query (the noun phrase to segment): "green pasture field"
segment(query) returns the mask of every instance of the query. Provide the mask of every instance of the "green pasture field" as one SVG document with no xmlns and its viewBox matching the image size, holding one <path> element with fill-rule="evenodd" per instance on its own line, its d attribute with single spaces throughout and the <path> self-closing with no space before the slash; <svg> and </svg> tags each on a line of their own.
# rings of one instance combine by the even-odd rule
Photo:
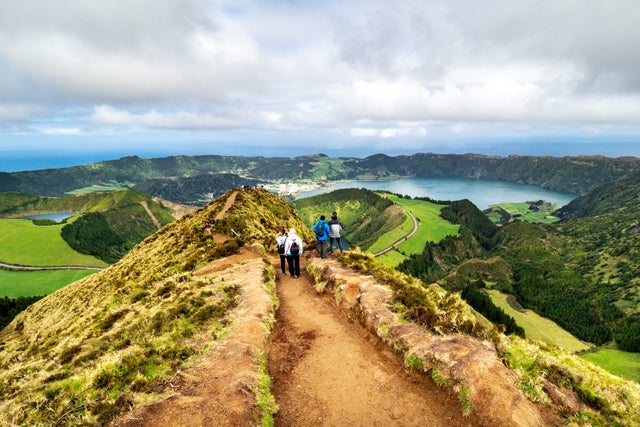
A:
<svg viewBox="0 0 640 427">
<path fill-rule="evenodd" d="M 63 240 L 60 234 L 63 224 L 43 226 L 35 226 L 31 220 L 21 219 L 0 219 L 0 261 L 10 264 L 33 266 L 72 266 L 95 267 L 107 267 L 106 263 L 94 257 L 76 252 Z"/>
<path fill-rule="evenodd" d="M 495 305 L 503 309 L 506 313 L 514 318 L 519 326 L 525 330 L 526 337 L 535 340 L 541 341 L 548 344 L 554 345 L 564 350 L 572 353 L 589 349 L 589 346 L 572 335 L 554 322 L 537 314 L 529 309 L 523 313 L 512 308 L 507 301 L 507 295 L 497 290 L 488 290 L 488 293 Z"/>
<path fill-rule="evenodd" d="M 399 252 L 395 249 L 390 251 L 377 257 L 378 260 L 384 264 L 390 266 L 397 266 L 408 257 Z"/>
<path fill-rule="evenodd" d="M 75 195 L 92 193 L 97 192 L 112 192 L 126 189 L 133 185 L 133 183 L 119 183 L 114 182 L 107 184 L 93 185 L 86 187 L 67 192 L 66 194 L 71 195 Z"/>
<path fill-rule="evenodd" d="M 491 205 L 492 208 L 501 208 L 509 214 L 512 218 L 515 217 L 520 220 L 535 223 L 552 223 L 556 222 L 560 219 L 550 214 L 561 207 L 558 205 L 553 205 L 548 211 L 546 206 L 542 206 L 543 209 L 537 212 L 529 210 L 530 204 L 528 203 L 501 203 L 499 204 Z M 500 217 L 497 212 L 492 212 L 487 216 L 494 222 L 500 222 Z"/>
<path fill-rule="evenodd" d="M 409 215 L 405 214 L 405 219 L 403 223 L 398 227 L 393 230 L 386 233 L 379 237 L 374 244 L 370 246 L 367 250 L 372 253 L 374 253 L 378 251 L 388 247 L 410 233 L 413 228 L 413 221 Z"/>
<path fill-rule="evenodd" d="M 580 357 L 593 363 L 613 374 L 632 381 L 640 381 L 640 353 L 634 353 L 613 349 L 604 348 L 591 352 L 581 354 Z"/>
<path fill-rule="evenodd" d="M 61 270 L 39 271 L 9 271 L 0 269 L 0 297 L 4 297 L 15 298 L 21 296 L 38 296 L 51 294 L 58 289 L 83 278 L 96 272 L 95 270 Z"/>
<path fill-rule="evenodd" d="M 435 204 L 427 201 L 406 199 L 394 195 L 384 194 L 391 200 L 413 214 L 418 221 L 418 230 L 413 236 L 399 245 L 397 249 L 399 253 L 393 254 L 394 251 L 384 255 L 380 259 L 388 265 L 397 265 L 406 257 L 402 255 L 420 254 L 424 250 L 425 242 L 429 241 L 438 242 L 448 235 L 454 236 L 458 235 L 459 226 L 451 223 L 441 218 L 440 213 L 444 205 Z M 398 228 L 384 235 L 373 245 L 368 250 L 372 253 L 389 246 L 403 237 L 413 229 L 413 222 L 408 214 L 405 222 Z"/>
</svg>

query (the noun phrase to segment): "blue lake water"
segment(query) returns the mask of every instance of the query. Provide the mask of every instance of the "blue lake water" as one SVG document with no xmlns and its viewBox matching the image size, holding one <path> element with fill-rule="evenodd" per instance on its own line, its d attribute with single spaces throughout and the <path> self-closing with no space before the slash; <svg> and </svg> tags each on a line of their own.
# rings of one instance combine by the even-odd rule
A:
<svg viewBox="0 0 640 427">
<path fill-rule="evenodd" d="M 48 213 L 26 216 L 22 218 L 29 219 L 48 219 L 53 220 L 57 222 L 62 222 L 63 220 L 73 216 L 74 212 L 52 212 Z"/>
<path fill-rule="evenodd" d="M 468 199 L 480 209 L 485 209 L 494 204 L 509 202 L 523 202 L 541 199 L 556 205 L 564 206 L 574 199 L 577 195 L 547 190 L 536 186 L 502 181 L 462 178 L 408 178 L 399 180 L 381 181 L 350 181 L 340 182 L 329 186 L 299 194 L 296 198 L 308 197 L 332 191 L 337 189 L 352 188 L 364 188 L 372 190 L 386 190 L 394 193 L 416 197 L 428 197 L 434 200 L 446 200 L 450 201 Z"/>
</svg>

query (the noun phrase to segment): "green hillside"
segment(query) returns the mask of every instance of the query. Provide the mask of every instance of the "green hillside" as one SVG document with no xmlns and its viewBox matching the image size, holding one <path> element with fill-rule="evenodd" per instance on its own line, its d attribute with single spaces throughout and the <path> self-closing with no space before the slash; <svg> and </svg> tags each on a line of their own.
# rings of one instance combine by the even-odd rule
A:
<svg viewBox="0 0 640 427">
<path fill-rule="evenodd" d="M 421 256 L 415 256 L 398 267 L 427 281 L 437 280 L 452 289 L 462 289 L 472 281 L 480 279 L 495 283 L 498 289 L 516 295 L 520 304 L 554 321 L 580 339 L 591 343 L 602 344 L 615 340 L 620 349 L 640 352 L 640 297 L 637 286 L 640 275 L 640 236 L 636 231 L 640 225 L 637 213 L 637 179 L 625 178 L 587 194 L 574 206 L 569 205 L 566 213 L 581 205 L 580 219 L 566 219 L 551 225 L 539 225 L 520 222 L 513 222 L 491 232 L 488 225 L 480 227 L 486 231 L 478 234 L 478 224 L 461 225 L 460 237 L 429 246 Z M 594 215 L 588 215 L 587 206 L 593 206 Z M 470 212 L 471 217 L 481 217 Z"/>
<path fill-rule="evenodd" d="M 556 157 L 512 156 L 504 157 L 469 154 L 447 154 L 419 153 L 409 156 L 387 156 L 382 154 L 361 158 L 333 158 L 320 154 L 290 158 L 276 157 L 272 158 L 233 156 L 174 156 L 162 158 L 144 159 L 136 156 L 66 168 L 6 173 L 0 173 L 0 191 L 49 196 L 60 196 L 81 190 L 96 188 L 114 188 L 138 186 L 143 190 L 177 202 L 185 202 L 185 195 L 175 189 L 184 186 L 189 200 L 200 200 L 200 195 L 225 191 L 232 186 L 236 186 L 244 179 L 254 179 L 263 183 L 301 180 L 316 183 L 349 179 L 376 180 L 405 177 L 458 177 L 500 180 L 535 185 L 552 190 L 583 194 L 596 187 L 640 171 L 640 158 L 609 158 L 598 156 Z M 227 177 L 216 183 L 218 174 L 233 174 L 235 178 Z"/>
<path fill-rule="evenodd" d="M 368 249 L 382 236 L 386 233 L 391 232 L 405 222 L 405 215 L 401 208 L 394 204 L 390 199 L 381 197 L 372 191 L 363 189 L 342 189 L 311 197 L 296 200 L 293 204 L 298 211 L 301 218 L 310 229 L 322 214 L 329 220 L 332 212 L 336 211 L 344 228 L 341 234 L 349 245 L 357 246 L 363 249 Z"/>
<path fill-rule="evenodd" d="M 571 219 L 582 218 L 614 213 L 619 214 L 637 214 L 640 209 L 640 173 L 634 173 L 627 177 L 599 186 L 588 193 L 575 199 L 568 204 L 557 211 L 557 215 L 563 219 Z"/>
<path fill-rule="evenodd" d="M 266 345 L 278 302 L 275 293 L 275 274 L 267 250 L 275 251 L 274 229 L 295 227 L 308 244 L 315 237 L 283 198 L 259 189 L 229 192 L 200 209 L 156 231 L 110 267 L 59 290 L 30 306 L 0 333 L 0 425 L 104 425 L 118 415 L 173 395 L 174 382 L 184 381 L 190 367 L 210 353 L 222 348 L 234 331 L 246 322 L 255 322 L 250 329 L 256 340 Z M 515 371 L 511 377 L 527 398 L 558 414 L 556 420 L 585 426 L 588 418 L 595 425 L 627 425 L 639 415 L 640 387 L 607 374 L 589 363 L 552 348 L 542 348 L 533 343 L 506 336 L 475 323 L 471 309 L 461 299 L 437 286 L 428 286 L 383 264 L 364 252 L 350 251 L 336 261 L 351 269 L 352 284 L 373 278 L 381 285 L 372 286 L 372 292 L 379 292 L 380 305 L 402 315 L 394 329 L 376 331 L 392 339 L 399 330 L 413 328 L 427 341 L 436 340 L 462 353 L 480 348 L 499 364 Z M 242 396 L 253 396 L 256 408 L 255 424 L 260 424 L 264 412 L 273 411 L 274 403 L 260 407 L 260 398 L 268 395 L 269 373 L 256 367 L 240 383 L 229 384 L 231 390 Z M 445 387 L 450 377 L 462 405 L 469 411 L 471 391 L 453 362 L 451 371 L 425 371 L 439 385 Z M 227 357 L 236 363 L 243 356 L 256 366 L 264 357 L 242 339 Z M 458 354 L 435 350 L 432 363 L 454 361 Z M 309 270 L 321 286 L 336 278 L 324 277 L 322 265 Z M 269 307 L 262 316 L 246 313 L 257 302 Z M 407 361 L 419 368 L 422 360 L 415 353 Z M 577 405 L 573 410 L 566 402 L 569 395 Z M 255 289 L 259 297 L 249 299 L 249 289 Z M 214 221 L 213 231 L 203 226 Z M 353 316 L 362 315 L 354 305 Z M 467 211 L 456 211 L 461 218 Z M 464 223 L 478 225 L 467 218 Z M 417 336 L 414 345 L 421 346 Z"/>
<path fill-rule="evenodd" d="M 50 294 L 61 288 L 96 272 L 95 270 L 72 270 L 66 269 L 60 270 L 18 271 L 12 271 L 0 269 L 0 297 L 8 297 L 10 298 L 46 295 Z"/>
<path fill-rule="evenodd" d="M 428 200 L 416 199 L 385 193 L 384 196 L 415 216 L 419 224 L 416 233 L 408 239 L 398 245 L 393 254 L 387 253 L 381 257 L 389 265 L 396 266 L 410 255 L 423 253 L 425 242 L 438 242 L 449 235 L 454 236 L 458 234 L 458 226 L 442 218 L 440 214 L 445 205 L 434 203 Z M 414 228 L 413 220 L 408 216 L 403 225 L 383 235 L 368 250 L 374 253 L 379 250 L 383 249 L 403 238 Z"/>
<path fill-rule="evenodd" d="M 228 193 L 194 214 L 188 215 L 155 233 L 131 251 L 119 263 L 57 291 L 32 305 L 0 333 L 0 425 L 92 425 L 106 421 L 135 401 L 139 404 L 154 398 L 185 364 L 193 361 L 228 333 L 238 315 L 236 308 L 240 302 L 241 282 L 254 275 L 273 287 L 273 268 L 258 255 L 229 265 L 221 264 L 217 274 L 195 273 L 201 268 L 223 258 L 233 256 L 243 247 L 259 239 L 267 243 L 273 240 L 273 231 L 282 225 L 295 227 L 307 240 L 311 235 L 284 200 L 263 191 L 248 190 L 238 193 L 233 204 L 215 226 L 216 238 L 202 225 L 221 213 L 232 193 Z"/>
<path fill-rule="evenodd" d="M 35 225 L 31 220 L 21 219 L 0 219 L 0 228 L 2 232 L 0 236 L 0 261 L 5 263 L 32 266 L 74 266 L 103 267 L 107 264 L 93 256 L 80 253 L 70 247 L 61 236 L 61 231 L 66 224 L 59 224 L 43 226 Z"/>
</svg>

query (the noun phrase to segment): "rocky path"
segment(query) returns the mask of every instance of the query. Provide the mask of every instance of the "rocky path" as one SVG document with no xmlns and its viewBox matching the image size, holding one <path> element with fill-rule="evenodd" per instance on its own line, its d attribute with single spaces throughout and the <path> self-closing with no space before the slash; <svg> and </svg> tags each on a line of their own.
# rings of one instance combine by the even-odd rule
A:
<svg viewBox="0 0 640 427">
<path fill-rule="evenodd" d="M 460 404 L 455 397 L 439 388 L 426 378 L 407 370 L 397 356 L 370 334 L 351 322 L 339 311 L 330 297 L 317 294 L 308 276 L 304 272 L 300 279 L 280 276 L 278 282 L 278 295 L 280 303 L 269 353 L 269 370 L 273 380 L 273 392 L 280 408 L 275 418 L 276 426 L 451 426 L 472 425 L 471 420 L 462 418 Z M 280 272 L 278 260 L 275 271 Z"/>
</svg>

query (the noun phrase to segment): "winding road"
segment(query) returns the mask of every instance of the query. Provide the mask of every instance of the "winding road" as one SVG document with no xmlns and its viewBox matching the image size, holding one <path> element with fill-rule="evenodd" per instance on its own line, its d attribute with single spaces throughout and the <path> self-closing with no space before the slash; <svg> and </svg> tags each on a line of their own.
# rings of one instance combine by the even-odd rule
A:
<svg viewBox="0 0 640 427">
<path fill-rule="evenodd" d="M 397 246 L 411 237 L 417 232 L 418 222 L 414 215 L 408 210 L 403 208 L 404 212 L 412 218 L 413 222 L 413 229 L 406 235 L 402 238 L 398 240 L 388 247 L 381 250 L 373 254 L 376 257 L 384 254 L 392 250 L 397 247 Z"/>
<path fill-rule="evenodd" d="M 10 264 L 0 262 L 0 268 L 8 270 L 17 271 L 30 271 L 53 270 L 94 270 L 99 271 L 104 269 L 100 267 L 72 266 L 30 266 Z"/>
</svg>

